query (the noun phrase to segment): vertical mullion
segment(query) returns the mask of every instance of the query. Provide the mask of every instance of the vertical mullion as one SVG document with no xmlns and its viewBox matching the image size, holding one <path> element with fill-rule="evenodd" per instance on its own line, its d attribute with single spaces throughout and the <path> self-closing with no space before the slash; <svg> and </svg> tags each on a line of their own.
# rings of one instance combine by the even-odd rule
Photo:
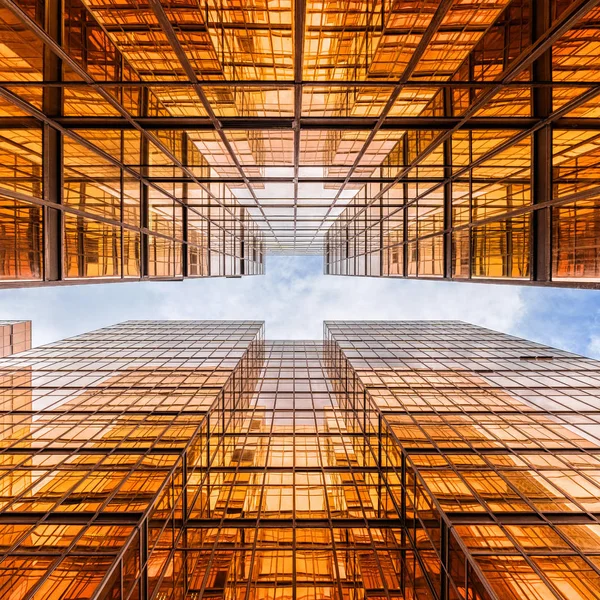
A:
<svg viewBox="0 0 600 600">
<path fill-rule="evenodd" d="M 123 168 L 119 168 L 120 180 L 120 196 L 119 219 L 121 223 L 120 232 L 120 262 L 121 270 L 120 274 L 121 278 L 125 278 L 125 243 L 124 239 L 125 231 L 123 226 L 124 220 L 124 207 L 125 185 L 124 172 Z M 124 132 L 121 132 L 120 137 L 120 157 L 121 163 L 124 163 L 124 145 L 125 143 Z"/>
<path fill-rule="evenodd" d="M 443 238 L 443 276 L 448 279 L 452 278 L 452 189 L 452 138 L 449 137 L 443 141 L 443 175 L 444 179 L 443 196 L 443 227 L 444 231 Z M 443 101 L 444 117 L 453 117 L 452 102 L 452 89 L 446 86 L 443 90 Z"/>
<path fill-rule="evenodd" d="M 140 545 L 140 568 L 141 572 L 140 577 L 140 596 L 141 600 L 148 600 L 148 562 L 149 550 L 148 545 L 149 541 L 148 530 L 148 522 L 145 518 L 139 527 Z"/>
<path fill-rule="evenodd" d="M 240 275 L 246 275 L 246 255 L 245 238 L 246 232 L 244 224 L 245 212 L 242 211 L 240 219 L 241 223 L 240 236 L 240 250 L 241 254 L 240 259 Z"/>
<path fill-rule="evenodd" d="M 63 176 L 63 144 L 62 133 L 45 123 L 43 129 L 43 196 L 45 201 L 58 205 L 62 204 Z M 43 211 L 44 217 L 43 231 L 44 281 L 59 281 L 63 279 L 63 218 L 60 210 L 46 206 Z M 62 44 L 63 30 L 63 7 L 62 0 L 46 0 L 44 7 L 45 30 L 58 44 Z M 51 117 L 61 117 L 63 112 L 63 92 L 61 87 L 44 87 L 42 100 L 44 113 Z M 62 61 L 48 45 L 44 45 L 43 68 L 44 81 L 62 81 Z"/>
<path fill-rule="evenodd" d="M 181 207 L 182 211 L 182 238 L 183 238 L 181 259 L 182 261 L 182 277 L 187 278 L 189 274 L 189 249 L 188 244 L 189 238 L 188 227 L 189 229 L 188 218 L 188 192 L 189 184 L 185 180 L 182 185 L 182 199 L 183 203 Z M 183 132 L 181 141 L 182 145 L 182 162 L 187 168 L 188 164 L 188 136 L 187 132 Z"/>
<path fill-rule="evenodd" d="M 534 132 L 532 142 L 532 166 L 531 170 L 532 204 L 546 203 L 552 199 L 552 125 L 549 124 Z M 531 239 L 530 262 L 531 277 L 534 281 L 547 282 L 551 281 L 551 207 L 533 210 Z M 544 35 L 551 25 L 553 0 L 533 0 L 532 5 L 532 37 L 534 42 Z M 550 86 L 538 87 L 534 85 L 532 89 L 532 112 L 534 117 L 543 118 L 548 117 L 552 112 L 552 90 Z M 552 80 L 552 52 L 550 48 L 534 61 L 532 68 L 532 78 L 534 82 L 548 82 Z"/>
<path fill-rule="evenodd" d="M 210 205 L 210 197 L 208 200 L 209 206 L 207 210 L 206 224 L 206 228 L 207 234 L 206 233 L 207 253 L 207 272 L 206 274 L 209 278 L 212 274 L 212 268 L 211 261 L 212 263 L 211 248 L 211 237 L 212 233 L 211 228 L 211 212 L 212 208 Z M 223 186 L 219 186 L 220 190 Z"/>
<path fill-rule="evenodd" d="M 440 586 L 440 600 L 448 600 L 449 598 L 450 585 L 449 568 L 449 559 L 450 555 L 449 550 L 449 531 L 448 526 L 445 520 L 441 517 L 440 522 L 440 537 L 441 559 Z"/>
<path fill-rule="evenodd" d="M 409 188 L 408 183 L 405 176 L 405 180 L 402 185 L 403 189 L 403 196 L 404 208 L 402 209 L 403 213 L 403 271 L 402 275 L 407 278 L 408 274 L 408 251 L 409 247 L 408 242 L 408 208 L 407 208 Z M 408 164 L 408 133 L 405 133 L 403 137 L 402 150 L 402 165 L 404 169 Z"/>
<path fill-rule="evenodd" d="M 149 194 L 148 186 L 142 181 L 140 181 L 140 258 L 141 260 L 140 271 L 141 279 L 149 278 L 149 237 L 148 233 L 149 219 Z M 141 136 L 140 143 L 140 171 L 143 177 L 148 177 L 149 149 L 149 143 L 146 136 Z M 148 109 L 148 89 L 144 86 L 141 91 L 140 106 L 140 114 L 147 117 Z"/>
<path fill-rule="evenodd" d="M 379 249 L 379 271 L 378 276 L 384 276 L 384 221 L 383 223 L 384 216 L 384 196 L 382 195 L 379 200 L 379 241 L 378 245 Z M 379 183 L 379 190 L 381 191 L 383 187 L 383 183 Z M 380 176 L 383 176 L 383 168 L 380 168 Z M 389 260 L 388 262 L 388 272 L 389 270 Z"/>
</svg>

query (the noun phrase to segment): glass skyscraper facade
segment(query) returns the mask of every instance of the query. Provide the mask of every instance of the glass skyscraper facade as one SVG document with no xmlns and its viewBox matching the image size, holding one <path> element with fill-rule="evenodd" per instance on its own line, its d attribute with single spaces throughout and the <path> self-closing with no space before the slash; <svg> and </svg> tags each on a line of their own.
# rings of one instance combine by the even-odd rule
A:
<svg viewBox="0 0 600 600">
<path fill-rule="evenodd" d="M 600 280 L 600 235 L 598 171 L 600 122 L 599 9 L 596 0 L 360 0 L 346 3 L 310 0 L 192 0 L 188 3 L 163 0 L 2 0 L 0 7 L 0 287 L 262 274 L 265 254 L 322 254 L 326 274 L 512 282 L 598 288 Z"/>
<path fill-rule="evenodd" d="M 12 599 L 186 599 L 353 600 L 372 599 L 451 600 L 587 600 L 600 597 L 600 430 L 599 426 L 600 362 L 461 322 L 325 322 L 322 341 L 267 341 L 261 322 L 131 321 L 1 359 L 2 399 L 0 549 L 0 597 Z"/>
</svg>

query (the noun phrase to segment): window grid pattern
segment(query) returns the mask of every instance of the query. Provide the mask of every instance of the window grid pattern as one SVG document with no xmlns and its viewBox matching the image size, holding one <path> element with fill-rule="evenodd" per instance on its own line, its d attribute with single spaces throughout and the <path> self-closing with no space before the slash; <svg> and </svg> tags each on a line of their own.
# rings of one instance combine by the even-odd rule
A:
<svg viewBox="0 0 600 600">
<path fill-rule="evenodd" d="M 600 481 L 598 477 L 598 362 L 460 322 L 325 322 L 324 341 L 265 341 L 261 322 L 175 322 L 133 321 L 34 349 L 2 360 L 3 433 L 0 440 L 2 482 L 0 588 L 10 598 L 136 599 L 203 598 L 403 598 L 417 600 L 589 599 L 600 594 Z"/>
<path fill-rule="evenodd" d="M 173 322 L 133 321 L 41 347 L 1 361 L 2 435 L 0 440 L 2 488 L 0 586 L 3 598 L 150 598 L 152 585 L 173 566 L 166 543 L 183 517 L 187 459 L 193 471 L 205 460 L 207 412 L 215 403 L 228 410 L 247 392 L 249 384 L 256 379 L 261 350 L 263 326 L 261 322 Z"/>
<path fill-rule="evenodd" d="M 460 322 L 325 322 L 326 358 L 334 366 L 338 379 L 347 382 L 349 405 L 370 403 L 380 416 L 380 442 L 394 453 L 394 460 L 381 466 L 400 466 L 404 528 L 402 545 L 410 547 L 408 567 L 422 573 L 432 591 L 436 598 L 594 598 L 600 594 L 600 552 L 598 456 L 598 399 L 600 372 L 596 361 Z"/>
<path fill-rule="evenodd" d="M 600 277 L 597 174 L 599 117 L 597 53 L 599 9 L 594 0 L 419 0 L 397 3 L 386 0 L 361 0 L 346 6 L 309 0 L 193 1 L 187 5 L 163 0 L 6 0 L 0 13 L 0 286 L 76 283 L 91 279 L 109 281 L 262 274 L 265 254 L 323 254 L 326 274 L 509 282 L 596 288 Z"/>
</svg>

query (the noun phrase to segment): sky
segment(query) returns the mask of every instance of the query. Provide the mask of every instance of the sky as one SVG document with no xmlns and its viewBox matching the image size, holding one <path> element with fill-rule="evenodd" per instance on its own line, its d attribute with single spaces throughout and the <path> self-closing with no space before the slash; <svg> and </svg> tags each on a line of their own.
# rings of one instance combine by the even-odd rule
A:
<svg viewBox="0 0 600 600">
<path fill-rule="evenodd" d="M 600 358 L 600 291 L 434 281 L 326 276 L 322 274 L 322 257 L 272 257 L 267 258 L 266 275 L 232 279 L 198 279 L 179 282 L 141 282 L 0 290 L 0 319 L 31 319 L 33 323 L 33 344 L 38 345 L 130 319 L 212 319 L 265 320 L 267 339 L 322 339 L 322 320 L 347 320 L 458 319 L 540 342 L 588 356 Z"/>
</svg>

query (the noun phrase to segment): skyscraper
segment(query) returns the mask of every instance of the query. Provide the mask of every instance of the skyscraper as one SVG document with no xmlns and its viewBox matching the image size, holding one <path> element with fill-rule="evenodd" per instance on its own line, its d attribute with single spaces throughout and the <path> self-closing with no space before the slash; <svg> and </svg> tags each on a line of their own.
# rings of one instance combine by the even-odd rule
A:
<svg viewBox="0 0 600 600">
<path fill-rule="evenodd" d="M 598 2 L 594 0 L 368 0 L 346 3 L 305 0 L 195 0 L 188 3 L 96 0 L 0 0 L 0 287 L 88 282 L 261 274 L 266 254 L 321 254 L 326 274 L 432 278 L 598 288 L 600 280 L 598 198 L 599 123 Z"/>
<path fill-rule="evenodd" d="M 153 598 L 341 599 L 388 598 L 423 599 L 587 599 L 600 597 L 600 449 L 597 399 L 600 392 L 600 362 L 460 322 L 325 322 L 323 341 L 265 341 L 261 322 L 132 321 L 35 349 L 1 360 L 2 382 L 21 381 L 3 387 L 2 482 L 0 594 L 9 600 Z"/>
</svg>

